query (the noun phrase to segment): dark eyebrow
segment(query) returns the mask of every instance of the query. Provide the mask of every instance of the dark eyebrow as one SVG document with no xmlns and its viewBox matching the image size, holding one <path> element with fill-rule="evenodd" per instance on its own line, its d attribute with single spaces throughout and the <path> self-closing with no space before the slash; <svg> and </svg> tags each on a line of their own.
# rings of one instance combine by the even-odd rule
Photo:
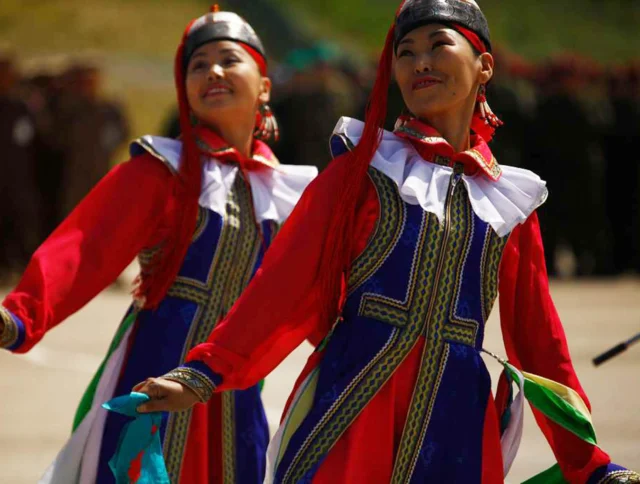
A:
<svg viewBox="0 0 640 484">
<path fill-rule="evenodd" d="M 431 39 L 441 34 L 448 34 L 448 29 L 444 28 L 437 30 L 429 34 L 429 39 Z M 405 38 L 399 42 L 398 46 L 404 44 L 414 44 L 415 42 L 413 38 Z"/>
<path fill-rule="evenodd" d="M 220 54 L 225 54 L 232 53 L 237 54 L 238 52 L 238 50 L 234 48 L 228 47 L 226 48 L 224 48 L 219 51 Z"/>
<path fill-rule="evenodd" d="M 430 40 L 431 39 L 438 35 L 443 34 L 448 34 L 448 29 L 443 29 L 445 28 L 434 31 L 429 36 Z"/>
<path fill-rule="evenodd" d="M 197 52 L 190 58 L 193 59 L 194 59 L 198 57 L 206 57 L 206 53 L 202 52 Z"/>
</svg>

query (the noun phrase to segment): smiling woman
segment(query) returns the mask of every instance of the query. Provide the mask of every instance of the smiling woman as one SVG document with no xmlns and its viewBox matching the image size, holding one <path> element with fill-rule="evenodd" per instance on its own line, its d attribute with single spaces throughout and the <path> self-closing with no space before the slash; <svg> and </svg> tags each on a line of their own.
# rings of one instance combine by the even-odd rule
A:
<svg viewBox="0 0 640 484">
<path fill-rule="evenodd" d="M 640 482 L 640 475 L 615 465 L 580 425 L 591 421 L 588 401 L 573 368 L 562 326 L 550 296 L 536 209 L 547 199 L 546 183 L 530 171 L 499 164 L 487 146 L 501 122 L 490 111 L 484 93 L 494 66 L 487 20 L 474 2 L 462 0 L 403 0 L 387 35 L 365 122 L 342 117 L 330 142 L 335 159 L 307 190 L 246 291 L 207 340 L 187 354 L 187 362 L 164 378 L 148 381 L 136 388 L 153 397 L 143 410 L 185 410 L 197 401 L 184 387 L 208 388 L 214 395 L 256 384 L 307 337 L 318 343 L 292 393 L 279 430 L 270 445 L 267 483 L 503 483 L 519 446 L 522 410 L 516 403 L 511 407 L 504 379 L 494 400 L 490 377 L 481 355 L 485 326 L 499 291 L 503 335 L 513 380 L 521 369 L 529 382 L 524 395 L 532 394 L 532 381 L 542 382 L 566 398 L 538 400 L 536 418 L 559 463 L 537 480 L 546 484 Z M 389 84 L 394 69 L 409 114 L 400 117 L 393 132 L 383 131 Z M 181 376 L 196 371 L 195 384 Z"/>
<path fill-rule="evenodd" d="M 244 155 L 248 156 L 250 152 L 250 138 L 245 134 L 254 132 L 255 114 L 261 105 L 266 105 L 270 101 L 271 80 L 262 74 L 265 65 L 264 60 L 260 62 L 261 68 L 256 60 L 257 54 L 252 55 L 246 48 L 240 47 L 238 43 L 226 39 L 216 42 L 208 43 L 197 48 L 189 61 L 186 72 L 186 92 L 189 105 L 194 115 L 200 120 L 211 126 L 217 126 L 223 137 L 235 146 L 239 147 Z M 228 123 L 229 119 L 234 119 L 235 123 Z"/>
<path fill-rule="evenodd" d="M 487 52 L 479 54 L 463 34 L 452 28 L 437 23 L 422 26 L 410 31 L 397 45 L 397 60 L 395 64 L 395 76 L 408 110 L 416 117 L 429 120 L 432 125 L 437 126 L 443 135 L 458 152 L 468 150 L 468 131 L 477 101 L 478 85 L 485 86 L 493 74 L 493 57 Z"/>
<path fill-rule="evenodd" d="M 164 373 L 181 364 L 189 351 L 203 341 L 228 311 L 261 264 L 264 254 L 317 170 L 311 167 L 281 165 L 265 143 L 277 136 L 277 126 L 267 106 L 271 88 L 264 49 L 254 30 L 238 14 L 214 11 L 189 23 L 177 50 L 174 67 L 182 136 L 179 140 L 145 136 L 130 144 L 131 160 L 110 172 L 37 251 L 18 285 L 0 306 L 0 347 L 26 353 L 50 329 L 64 320 L 110 284 L 137 255 L 141 268 L 133 304 L 118 329 L 108 353 L 86 393 L 77 412 L 74 433 L 41 482 L 46 483 L 112 484 L 115 474 L 136 481 L 149 457 L 137 452 L 127 460 L 120 452 L 121 435 L 128 435 L 127 418 L 117 413 L 108 414 L 100 405 L 117 395 L 127 394 L 136 383 Z M 156 458 L 163 447 L 168 477 L 173 484 L 262 483 L 265 471 L 265 453 L 269 437 L 258 382 L 239 391 L 213 395 L 211 386 L 194 386 L 202 372 L 191 368 L 180 373 L 181 381 L 193 384 L 183 394 L 207 403 L 182 414 L 155 416 Z"/>
</svg>

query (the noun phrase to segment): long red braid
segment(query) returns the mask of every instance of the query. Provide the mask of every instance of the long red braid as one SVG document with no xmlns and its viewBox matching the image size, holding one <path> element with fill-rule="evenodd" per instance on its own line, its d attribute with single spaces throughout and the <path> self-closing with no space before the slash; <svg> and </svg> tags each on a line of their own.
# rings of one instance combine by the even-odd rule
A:
<svg viewBox="0 0 640 484">
<path fill-rule="evenodd" d="M 323 309 L 322 319 L 329 322 L 335 318 L 339 310 L 342 279 L 342 275 L 347 273 L 350 262 L 357 202 L 364 191 L 369 165 L 380 143 L 387 111 L 387 100 L 392 68 L 393 52 L 394 26 L 393 24 L 387 35 L 384 48 L 379 63 L 376 80 L 369 98 L 365 119 L 365 126 L 360 141 L 351 153 L 347 154 L 350 176 L 342 178 L 339 190 L 339 198 L 324 246 L 322 258 L 325 262 L 320 282 L 323 300 L 329 303 Z"/>
<path fill-rule="evenodd" d="M 187 27 L 176 53 L 174 64 L 174 75 L 179 111 L 179 116 L 183 147 L 179 175 L 177 199 L 180 208 L 172 229 L 164 241 L 160 251 L 152 262 L 150 268 L 150 274 L 144 277 L 136 291 L 136 296 L 142 296 L 145 302 L 144 307 L 149 309 L 157 307 L 174 281 L 186 254 L 197 222 L 198 210 L 198 202 L 201 188 L 202 178 L 200 155 L 190 119 L 190 112 L 185 85 L 183 61 L 184 49 L 188 33 L 195 19 Z"/>
</svg>

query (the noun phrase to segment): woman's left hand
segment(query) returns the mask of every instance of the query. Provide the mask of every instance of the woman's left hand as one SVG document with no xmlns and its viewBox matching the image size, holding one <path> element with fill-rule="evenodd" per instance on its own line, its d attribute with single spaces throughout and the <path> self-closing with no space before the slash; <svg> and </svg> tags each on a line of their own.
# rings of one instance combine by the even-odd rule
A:
<svg viewBox="0 0 640 484">
<path fill-rule="evenodd" d="M 150 401 L 144 404 L 139 406 L 137 410 L 141 413 L 146 413 L 162 411 L 166 411 L 171 412 L 187 410 L 200 401 L 198 397 L 190 388 L 175 381 L 162 378 L 149 378 L 134 387 L 133 391 L 146 394 L 150 397 Z"/>
</svg>

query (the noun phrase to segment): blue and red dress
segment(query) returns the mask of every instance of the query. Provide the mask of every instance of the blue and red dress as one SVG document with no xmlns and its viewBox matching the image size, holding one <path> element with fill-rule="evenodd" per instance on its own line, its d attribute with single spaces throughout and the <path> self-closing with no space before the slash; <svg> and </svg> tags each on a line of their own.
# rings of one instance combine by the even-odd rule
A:
<svg viewBox="0 0 640 484">
<path fill-rule="evenodd" d="M 481 137 L 472 137 L 472 149 L 457 154 L 435 130 L 416 121 L 404 125 L 394 133 L 386 132 L 371 163 L 367 192 L 358 203 L 351 267 L 343 286 L 341 317 L 335 323 L 321 320 L 323 302 L 319 285 L 320 257 L 336 200 L 332 187 L 349 174 L 348 158 L 339 155 L 360 141 L 363 123 L 343 117 L 331 141 L 336 160 L 309 186 L 251 284 L 206 342 L 189 353 L 185 368 L 196 367 L 217 391 L 249 387 L 266 375 L 306 337 L 319 343 L 298 380 L 269 451 L 268 483 L 399 482 L 504 483 L 504 467 L 497 405 L 492 394 L 489 374 L 480 355 L 485 325 L 499 291 L 501 321 L 508 357 L 516 366 L 572 387 L 588 402 L 574 372 L 561 323 L 551 301 L 536 210 L 547 198 L 546 184 L 530 171 L 499 165 Z M 538 413 L 537 420 L 554 451 L 567 482 L 590 483 L 611 462 L 606 452 L 583 441 Z M 251 334 L 244 338 L 246 326 L 251 324 Z"/>
<path fill-rule="evenodd" d="M 143 310 L 134 302 L 123 322 L 99 373 L 92 383 L 80 410 L 74 434 L 45 475 L 43 482 L 111 483 L 115 481 L 108 463 L 114 454 L 122 428 L 128 421 L 127 417 L 104 410 L 99 405 L 115 396 L 128 393 L 135 384 L 166 372 L 179 365 L 194 346 L 203 342 L 228 311 L 255 273 L 275 235 L 317 170 L 313 167 L 280 165 L 267 146 L 256 140 L 252 158 L 247 161 L 212 132 L 200 129 L 198 133 L 203 159 L 203 180 L 197 225 L 181 269 L 164 299 L 155 310 Z M 152 260 L 181 211 L 176 198 L 182 143 L 176 140 L 145 136 L 131 145 L 132 160 L 113 169 L 35 254 L 19 285 L 3 302 L 2 312 L 13 338 L 4 345 L 15 352 L 27 352 L 49 330 L 92 299 L 138 255 L 142 277 L 153 270 Z M 270 436 L 257 382 L 246 389 L 214 395 L 207 404 L 179 414 L 164 414 L 160 429 L 167 468 L 172 483 L 262 483 L 265 471 L 265 455 Z"/>
</svg>

